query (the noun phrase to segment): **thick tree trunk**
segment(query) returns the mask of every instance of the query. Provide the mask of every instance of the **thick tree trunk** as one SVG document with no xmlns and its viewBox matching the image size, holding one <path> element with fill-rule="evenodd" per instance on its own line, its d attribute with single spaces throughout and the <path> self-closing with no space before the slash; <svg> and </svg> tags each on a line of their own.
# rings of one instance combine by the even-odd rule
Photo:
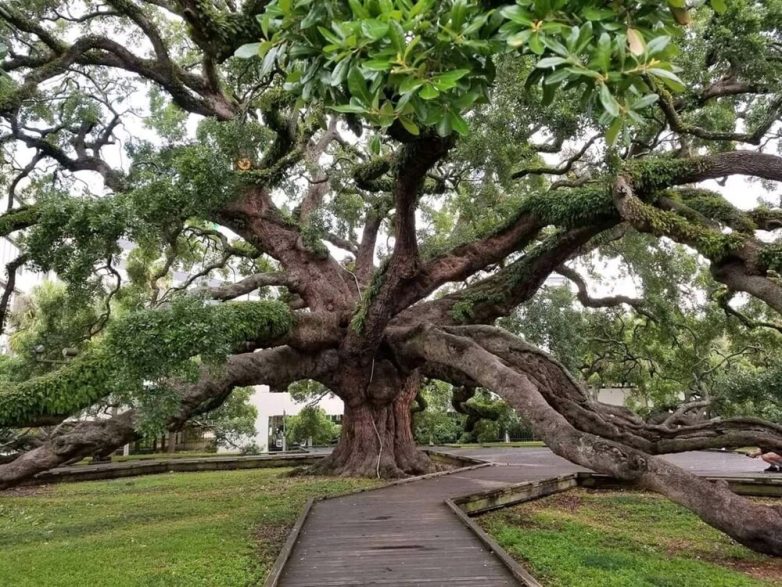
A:
<svg viewBox="0 0 782 587">
<path fill-rule="evenodd" d="M 376 406 L 367 401 L 358 403 L 346 402 L 340 439 L 332 454 L 314 468 L 314 472 L 350 476 L 395 478 L 431 472 L 436 469 L 428 456 L 417 448 L 412 430 L 412 415 L 411 406 L 417 395 L 420 379 L 417 375 L 406 380 L 401 391 L 394 400 Z"/>
<path fill-rule="evenodd" d="M 174 431 L 170 431 L 167 436 L 167 444 L 166 448 L 168 454 L 174 454 L 176 451 L 176 439 L 177 433 Z"/>
<path fill-rule="evenodd" d="M 91 454 L 110 452 L 115 448 L 136 439 L 138 435 L 134 428 L 133 413 L 129 411 L 110 419 L 75 423 L 73 428 L 45 442 L 40 446 L 21 455 L 9 463 L 0 465 L 0 490 L 12 487 L 31 478 L 36 474 L 80 459 Z"/>
</svg>

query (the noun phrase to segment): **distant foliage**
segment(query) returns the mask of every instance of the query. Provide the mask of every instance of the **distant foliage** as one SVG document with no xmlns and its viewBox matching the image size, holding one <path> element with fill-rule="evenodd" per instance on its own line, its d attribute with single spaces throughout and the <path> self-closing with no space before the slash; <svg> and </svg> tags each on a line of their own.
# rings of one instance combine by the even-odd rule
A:
<svg viewBox="0 0 782 587">
<path fill-rule="evenodd" d="M 340 432 L 340 426 L 334 423 L 322 408 L 315 406 L 305 406 L 300 413 L 286 419 L 286 438 L 289 444 L 305 444 L 311 439 L 313 444 L 317 445 L 328 444 L 338 439 Z"/>
</svg>

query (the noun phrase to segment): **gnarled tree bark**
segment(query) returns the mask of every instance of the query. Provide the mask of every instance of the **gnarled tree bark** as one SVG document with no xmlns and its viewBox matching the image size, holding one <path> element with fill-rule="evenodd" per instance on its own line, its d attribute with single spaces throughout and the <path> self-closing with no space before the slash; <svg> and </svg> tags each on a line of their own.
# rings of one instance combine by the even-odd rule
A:
<svg viewBox="0 0 782 587">
<path fill-rule="evenodd" d="M 412 406 L 421 386 L 421 375 L 416 372 L 400 376 L 390 373 L 387 365 L 377 369 L 377 377 L 373 376 L 368 397 L 354 389 L 340 394 L 346 399 L 340 439 L 333 453 L 312 469 L 317 472 L 325 472 L 346 476 L 366 476 L 382 478 L 392 478 L 431 472 L 434 466 L 428 456 L 417 448 L 412 429 Z"/>
<path fill-rule="evenodd" d="M 711 525 L 725 532 L 739 542 L 759 552 L 782 556 L 782 507 L 759 505 L 735 494 L 723 483 L 714 483 L 689 473 L 658 457 L 654 457 L 621 443 L 580 430 L 548 403 L 535 382 L 546 375 L 530 366 L 526 369 L 519 365 L 510 366 L 471 338 L 469 327 L 456 334 L 431 327 L 414 331 L 400 343 L 400 349 L 411 358 L 437 363 L 459 370 L 479 384 L 497 393 L 528 418 L 534 430 L 555 453 L 573 462 L 620 479 L 632 481 L 643 487 L 660 493 L 691 510 Z"/>
</svg>

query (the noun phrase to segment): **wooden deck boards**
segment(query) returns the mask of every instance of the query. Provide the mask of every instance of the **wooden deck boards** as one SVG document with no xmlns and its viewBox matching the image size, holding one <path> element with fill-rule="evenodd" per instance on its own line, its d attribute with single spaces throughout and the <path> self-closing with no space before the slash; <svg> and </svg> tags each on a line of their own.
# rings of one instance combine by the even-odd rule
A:
<svg viewBox="0 0 782 587">
<path fill-rule="evenodd" d="M 547 449 L 500 449 L 493 451 L 453 451 L 493 461 L 495 465 L 318 502 L 311 509 L 278 584 L 287 587 L 326 587 L 351 585 L 481 587 L 518 585 L 509 570 L 460 521 L 444 503 L 446 499 L 526 481 L 532 481 L 586 470 L 555 456 Z M 716 470 L 738 474 L 743 469 L 751 473 L 757 464 L 741 456 L 716 453 L 686 453 L 670 458 L 677 464 L 700 474 L 708 474 Z"/>
<path fill-rule="evenodd" d="M 446 498 L 547 476 L 552 472 L 550 468 L 524 472 L 517 467 L 494 466 L 438 477 L 316 503 L 310 513 L 278 585 L 289 587 L 347 585 L 449 585 L 497 586 L 519 585 L 510 572 L 453 514 L 443 502 Z M 566 472 L 578 470 L 567 462 Z"/>
</svg>

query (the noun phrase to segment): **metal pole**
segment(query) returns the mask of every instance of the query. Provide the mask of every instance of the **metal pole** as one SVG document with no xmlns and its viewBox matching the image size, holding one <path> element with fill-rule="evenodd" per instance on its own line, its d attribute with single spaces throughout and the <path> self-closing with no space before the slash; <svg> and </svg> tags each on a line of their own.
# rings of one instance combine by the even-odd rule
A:
<svg viewBox="0 0 782 587">
<path fill-rule="evenodd" d="M 283 409 L 282 428 L 283 435 L 282 440 L 282 448 L 283 452 L 287 452 L 286 426 L 286 413 Z"/>
</svg>

